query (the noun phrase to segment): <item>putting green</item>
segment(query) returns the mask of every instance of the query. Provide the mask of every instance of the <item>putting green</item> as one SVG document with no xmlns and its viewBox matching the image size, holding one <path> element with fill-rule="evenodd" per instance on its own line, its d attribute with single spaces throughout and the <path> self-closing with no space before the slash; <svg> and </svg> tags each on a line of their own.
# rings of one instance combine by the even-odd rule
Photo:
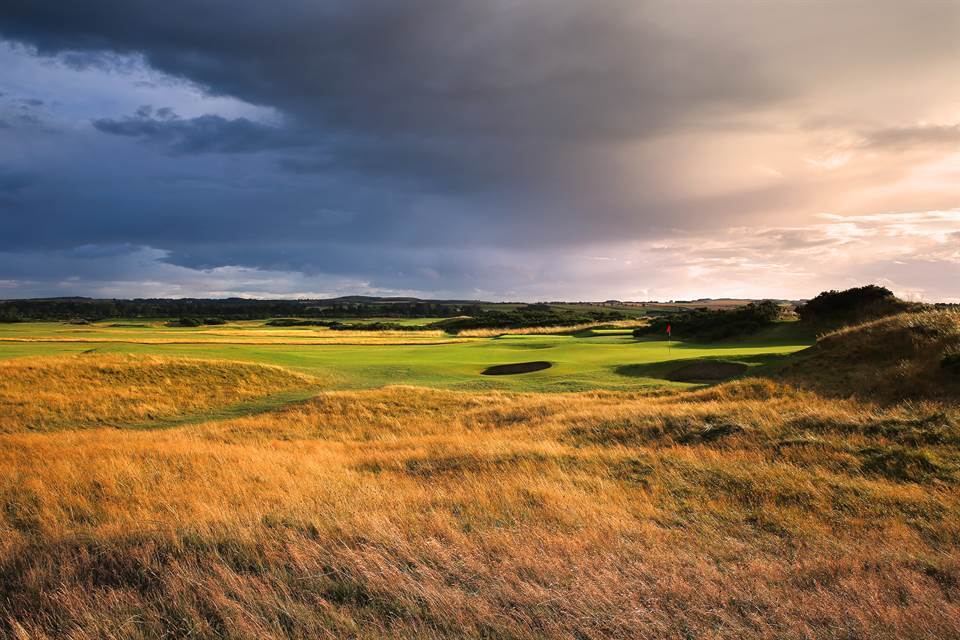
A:
<svg viewBox="0 0 960 640">
<path fill-rule="evenodd" d="M 751 367 L 776 365 L 789 354 L 809 346 L 811 341 L 799 338 L 786 325 L 745 341 L 711 344 L 698 344 L 634 339 L 628 330 L 590 331 L 574 335 L 506 335 L 494 338 L 457 339 L 450 337 L 424 336 L 415 331 L 405 335 L 368 333 L 374 340 L 404 342 L 400 344 L 361 344 L 323 344 L 323 340 L 340 338 L 336 331 L 292 328 L 276 331 L 260 322 L 234 323 L 226 326 L 197 329 L 164 327 L 153 321 L 114 320 L 87 325 L 56 323 L 0 324 L 0 358 L 65 354 L 138 353 L 210 359 L 226 359 L 273 364 L 308 373 L 323 374 L 336 389 L 374 388 L 395 383 L 457 389 L 535 391 L 631 390 L 653 385 L 690 386 L 665 380 L 663 376 L 685 360 L 715 358 L 743 362 Z M 532 361 L 550 361 L 551 368 L 515 376 L 484 376 L 480 373 L 489 366 Z M 162 339 L 174 340 L 168 344 L 143 342 Z M 314 340 L 305 345 L 299 338 Z M 264 343 L 266 337 L 276 343 Z"/>
</svg>

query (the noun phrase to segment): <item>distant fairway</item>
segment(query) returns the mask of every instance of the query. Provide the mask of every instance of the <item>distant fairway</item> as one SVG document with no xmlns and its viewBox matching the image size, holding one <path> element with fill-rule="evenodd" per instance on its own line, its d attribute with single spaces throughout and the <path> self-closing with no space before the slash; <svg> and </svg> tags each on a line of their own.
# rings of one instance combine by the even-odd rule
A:
<svg viewBox="0 0 960 640">
<path fill-rule="evenodd" d="M 246 322 L 214 327 L 172 328 L 155 321 L 113 320 L 87 325 L 73 325 L 62 323 L 29 323 L 0 325 L 0 359 L 30 356 L 85 353 L 108 354 L 145 354 L 206 359 L 227 359 L 277 365 L 323 377 L 328 389 L 359 389 L 398 384 L 469 390 L 555 391 L 628 390 L 655 385 L 689 386 L 664 379 L 668 373 L 686 361 L 704 358 L 732 359 L 753 366 L 776 364 L 781 357 L 806 347 L 811 343 L 794 336 L 786 325 L 749 341 L 703 345 L 655 340 L 635 340 L 627 329 L 588 331 L 572 335 L 505 335 L 498 337 L 466 338 L 426 331 L 336 331 L 314 327 L 268 327 L 262 322 Z M 550 361 L 550 369 L 514 376 L 484 376 L 480 373 L 490 366 L 531 361 Z"/>
</svg>

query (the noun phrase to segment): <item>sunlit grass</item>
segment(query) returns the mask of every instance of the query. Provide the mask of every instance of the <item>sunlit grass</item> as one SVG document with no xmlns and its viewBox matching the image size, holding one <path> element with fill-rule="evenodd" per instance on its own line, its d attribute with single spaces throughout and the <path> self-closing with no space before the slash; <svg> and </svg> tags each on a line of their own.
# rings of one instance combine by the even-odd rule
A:
<svg viewBox="0 0 960 640">
<path fill-rule="evenodd" d="M 285 392 L 317 389 L 322 380 L 274 367 L 263 365 L 146 357 L 89 354 L 70 357 L 17 359 L 0 363 L 0 432 L 112 426 L 125 426 L 173 420 Z"/>
<path fill-rule="evenodd" d="M 960 435 L 955 408 L 933 403 L 880 407 L 853 400 L 832 400 L 768 382 L 747 381 L 694 392 L 543 394 L 471 393 L 397 387 L 368 391 L 327 392 L 275 412 L 157 431 L 75 430 L 0 435 L 0 627 L 25 637 L 122 638 L 190 635 L 236 637 L 636 637 L 829 637 L 952 637 L 960 631 L 960 495 L 957 490 Z"/>
<path fill-rule="evenodd" d="M 959 335 L 954 316 L 900 317 L 825 337 L 816 348 L 789 360 L 778 381 L 754 378 L 693 390 L 657 387 L 565 393 L 433 389 L 398 385 L 362 390 L 332 390 L 348 359 L 380 353 L 362 365 L 371 369 L 422 352 L 389 346 L 343 351 L 325 379 L 260 365 L 103 354 L 0 362 L 0 403 L 6 431 L 0 441 L 0 636 L 19 638 L 466 638 L 960 638 L 960 411 L 941 360 Z M 772 358 L 770 344 L 662 345 L 614 337 L 520 335 L 433 348 L 436 380 L 502 355 L 550 352 L 557 366 L 586 367 L 629 353 L 648 376 L 667 358 L 709 353 Z M 395 368 L 376 381 L 403 381 L 412 369 Z M 283 407 L 268 398 L 300 393 Z"/>
<path fill-rule="evenodd" d="M 143 323 L 131 320 L 82 325 L 43 323 L 0 324 L 0 359 L 94 351 L 99 354 L 125 354 L 231 360 L 276 365 L 328 379 L 330 385 L 343 389 L 373 388 L 400 383 L 455 389 L 569 392 L 597 389 L 634 390 L 655 385 L 675 385 L 665 380 L 660 369 L 651 370 L 653 375 L 636 375 L 642 365 L 700 358 L 774 358 L 808 347 L 811 341 L 787 334 L 767 336 L 746 344 L 699 344 L 633 339 L 628 327 L 609 332 L 561 327 L 497 330 L 489 337 L 433 337 L 422 331 L 403 332 L 337 331 L 316 327 L 272 328 L 259 323 L 238 323 L 220 327 L 196 328 L 112 326 L 118 324 L 136 325 Z M 531 360 L 549 360 L 553 366 L 548 370 L 523 375 L 491 377 L 479 375 L 487 367 Z"/>
</svg>

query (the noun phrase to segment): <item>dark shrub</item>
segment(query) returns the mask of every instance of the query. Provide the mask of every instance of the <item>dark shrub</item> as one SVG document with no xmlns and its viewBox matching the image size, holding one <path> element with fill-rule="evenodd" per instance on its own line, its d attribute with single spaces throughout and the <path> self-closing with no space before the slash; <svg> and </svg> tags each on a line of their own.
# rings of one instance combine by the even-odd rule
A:
<svg viewBox="0 0 960 640">
<path fill-rule="evenodd" d="M 201 326 L 202 322 L 200 319 L 194 318 L 184 317 L 174 321 L 167 323 L 168 326 L 175 327 L 197 327 Z"/>
<path fill-rule="evenodd" d="M 943 356 L 941 362 L 941 368 L 953 375 L 960 376 L 960 350 L 949 352 Z"/>
<path fill-rule="evenodd" d="M 536 303 L 513 308 L 488 308 L 475 310 L 473 316 L 450 318 L 429 325 L 455 334 L 463 330 L 485 328 L 502 329 L 530 327 L 578 325 L 627 319 L 631 317 L 617 310 L 573 309 L 541 303 Z"/>
<path fill-rule="evenodd" d="M 820 293 L 806 303 L 798 307 L 797 312 L 802 321 L 809 323 L 833 325 L 865 321 L 906 311 L 923 309 L 923 305 L 907 302 L 899 299 L 887 288 L 875 284 L 839 291 L 833 290 Z"/>
<path fill-rule="evenodd" d="M 782 308 L 775 302 L 768 300 L 749 304 L 730 311 L 702 309 L 658 318 L 646 326 L 634 330 L 633 335 L 639 337 L 654 335 L 665 336 L 667 325 L 671 326 L 672 334 L 676 338 L 712 341 L 738 337 L 754 333 L 776 322 L 782 315 Z"/>
<path fill-rule="evenodd" d="M 215 317 L 204 318 L 203 323 L 205 325 L 223 325 L 228 322 L 224 319 Z"/>
<path fill-rule="evenodd" d="M 326 320 L 314 320 L 294 318 L 276 318 L 264 323 L 268 326 L 288 327 L 297 326 L 321 326 L 328 327 L 337 323 L 336 321 Z"/>
</svg>

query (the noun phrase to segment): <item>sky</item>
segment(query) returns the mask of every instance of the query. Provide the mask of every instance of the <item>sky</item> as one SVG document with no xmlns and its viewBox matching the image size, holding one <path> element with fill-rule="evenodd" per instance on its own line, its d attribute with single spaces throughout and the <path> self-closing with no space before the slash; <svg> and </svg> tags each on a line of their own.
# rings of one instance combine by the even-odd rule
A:
<svg viewBox="0 0 960 640">
<path fill-rule="evenodd" d="M 661 300 L 709 297 L 808 298 L 823 290 L 877 283 L 911 300 L 960 302 L 960 0 L 755 0 L 402 0 L 85 0 L 5 0 L 0 7 L 0 298 L 79 295 L 98 297 L 327 297 L 352 294 L 498 300 Z"/>
</svg>

